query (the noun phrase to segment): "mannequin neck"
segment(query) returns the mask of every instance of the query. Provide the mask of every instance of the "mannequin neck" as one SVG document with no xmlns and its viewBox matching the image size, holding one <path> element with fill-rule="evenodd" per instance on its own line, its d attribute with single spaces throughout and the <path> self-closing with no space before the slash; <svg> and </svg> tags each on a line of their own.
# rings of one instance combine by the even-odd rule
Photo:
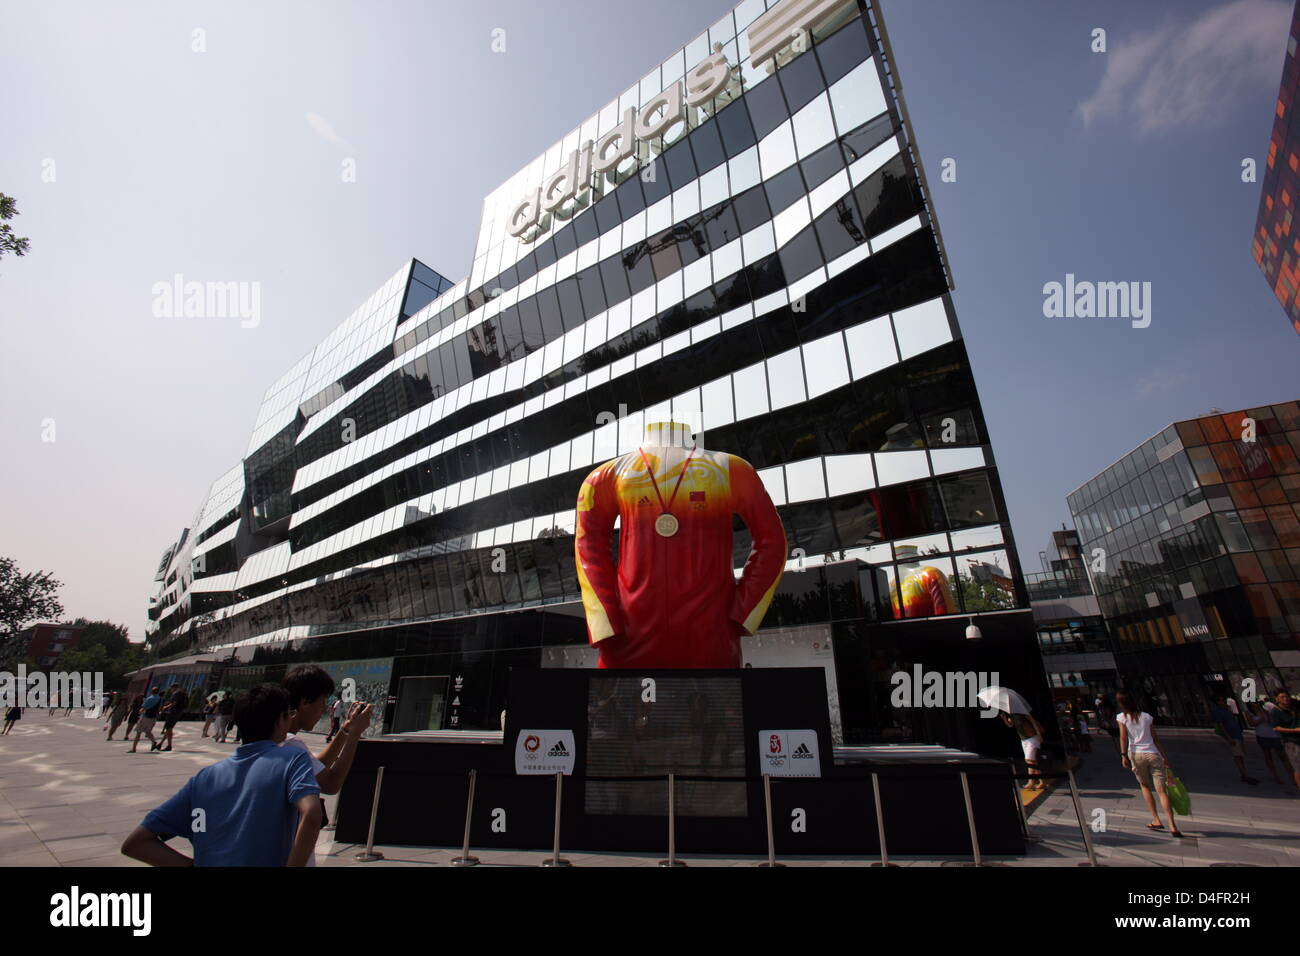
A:
<svg viewBox="0 0 1300 956">
<path fill-rule="evenodd" d="M 674 422 L 661 422 L 646 425 L 644 432 L 642 445 L 646 447 L 656 446 L 661 447 L 675 447 L 688 449 L 695 446 L 690 428 L 687 424 Z"/>
</svg>

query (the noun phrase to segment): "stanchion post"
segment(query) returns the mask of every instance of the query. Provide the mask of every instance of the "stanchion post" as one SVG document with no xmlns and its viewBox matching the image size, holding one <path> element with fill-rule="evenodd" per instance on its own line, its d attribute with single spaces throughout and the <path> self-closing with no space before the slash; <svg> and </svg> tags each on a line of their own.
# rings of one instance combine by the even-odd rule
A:
<svg viewBox="0 0 1300 956">
<path fill-rule="evenodd" d="M 676 859 L 675 828 L 675 776 L 674 772 L 668 772 L 668 855 L 667 859 L 659 861 L 658 866 L 663 867 L 674 867 L 685 866 L 685 863 Z"/>
<path fill-rule="evenodd" d="M 365 849 L 357 854 L 356 859 L 361 862 L 371 862 L 384 859 L 383 854 L 374 850 L 374 842 L 377 814 L 385 768 L 382 766 L 378 768 L 372 805 L 367 844 Z"/>
<path fill-rule="evenodd" d="M 1098 866 L 1094 848 L 1090 836 L 1089 830 L 1085 822 L 1081 805 L 1078 794 L 1077 784 L 1073 770 L 1067 766 L 1067 771 L 1072 799 L 1088 858 L 1088 862 L 1082 865 Z"/>
<path fill-rule="evenodd" d="M 982 860 L 973 810 L 972 801 L 967 772 L 963 770 L 959 772 L 963 792 L 972 848 L 973 860 L 976 866 L 982 866 Z"/>
<path fill-rule="evenodd" d="M 873 771 L 871 777 L 880 848 L 881 859 L 877 862 L 870 865 L 875 866 L 890 867 L 897 865 L 889 863 L 887 845 L 886 830 L 883 815 L 883 808 L 880 790 L 878 774 Z"/>
<path fill-rule="evenodd" d="M 776 861 L 771 791 L 771 775 L 763 774 L 766 817 L 766 826 L 768 849 L 768 857 L 767 861 L 757 864 L 761 867 L 777 868 L 785 865 Z"/>
<path fill-rule="evenodd" d="M 480 861 L 469 853 L 471 833 L 472 814 L 475 796 L 476 780 L 476 769 L 470 769 L 468 775 L 468 789 L 463 838 L 462 854 L 450 861 L 450 865 L 461 867 L 478 865 Z"/>
<path fill-rule="evenodd" d="M 1039 838 L 1032 835 L 1029 831 L 1028 823 L 1021 797 L 1021 792 L 1014 774 L 1010 781 L 1010 785 L 1014 803 L 1016 807 L 1023 838 L 1026 843 L 1039 842 Z"/>
<path fill-rule="evenodd" d="M 572 865 L 570 861 L 560 857 L 561 814 L 562 800 L 563 772 L 556 772 L 555 777 L 556 788 L 554 801 L 555 807 L 553 845 L 553 857 L 543 860 L 541 865 L 545 867 L 566 867 Z"/>
</svg>

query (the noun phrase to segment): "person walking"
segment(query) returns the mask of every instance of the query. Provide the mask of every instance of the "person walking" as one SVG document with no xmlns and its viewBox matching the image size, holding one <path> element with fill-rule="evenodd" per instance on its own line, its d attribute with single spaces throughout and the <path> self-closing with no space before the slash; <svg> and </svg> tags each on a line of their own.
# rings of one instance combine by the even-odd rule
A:
<svg viewBox="0 0 1300 956">
<path fill-rule="evenodd" d="M 1290 776 L 1292 770 L 1283 748 L 1281 737 L 1272 725 L 1269 714 L 1272 705 L 1265 701 L 1263 708 L 1258 704 L 1247 706 L 1246 718 L 1254 729 L 1256 740 L 1267 768 L 1274 781 L 1279 784 L 1286 783 L 1279 775 L 1274 762 L 1275 756 Z"/>
<path fill-rule="evenodd" d="M 128 709 L 126 735 L 124 739 L 130 739 L 131 736 L 138 722 L 142 708 L 144 694 L 137 694 L 131 701 Z"/>
<path fill-rule="evenodd" d="M 1272 726 L 1281 737 L 1285 757 L 1289 763 L 1295 785 L 1300 789 L 1300 709 L 1287 691 L 1280 691 L 1275 696 L 1275 707 L 1268 712 Z"/>
<path fill-rule="evenodd" d="M 1166 788 L 1167 778 L 1172 769 L 1156 731 L 1153 717 L 1140 709 L 1132 695 L 1125 691 L 1116 694 L 1118 728 L 1123 766 L 1133 772 L 1141 788 L 1142 795 L 1152 818 L 1147 829 L 1164 831 L 1152 790 L 1158 789 L 1161 805 L 1169 822 L 1169 831 L 1172 836 L 1181 838 L 1183 834 L 1178 828 Z"/>
<path fill-rule="evenodd" d="M 1226 695 L 1220 693 L 1215 696 L 1209 710 L 1210 719 L 1216 726 L 1216 730 L 1225 741 L 1237 767 L 1241 781 L 1250 785 L 1256 785 L 1260 782 L 1247 774 L 1244 759 L 1243 733 L 1239 717 L 1227 705 Z"/>
<path fill-rule="evenodd" d="M 168 700 L 163 710 L 164 722 L 164 728 L 162 744 L 158 749 L 164 752 L 171 752 L 175 726 L 184 714 L 188 703 L 188 695 L 180 685 L 175 685 L 169 693 Z"/>
<path fill-rule="evenodd" d="M 16 704 L 7 708 L 4 720 L 4 726 L 2 731 L 0 731 L 0 735 L 8 735 L 17 721 L 21 719 L 22 707 Z"/>
<path fill-rule="evenodd" d="M 225 690 L 224 695 L 218 702 L 216 727 L 213 738 L 216 743 L 225 743 L 233 715 L 235 699 L 232 692 Z"/>
<path fill-rule="evenodd" d="M 1119 734 L 1115 708 L 1108 695 L 1098 695 L 1096 702 L 1096 713 L 1099 726 L 1109 735 L 1117 752 L 1121 752 Z"/>
<path fill-rule="evenodd" d="M 1046 789 L 1046 782 L 1040 778 L 1039 757 L 1045 732 L 1042 726 L 1032 714 L 1010 714 L 1002 711 L 1001 716 L 1004 723 L 1017 731 L 1027 767 L 1027 782 L 1025 790 L 1034 791 Z"/>
<path fill-rule="evenodd" d="M 1074 715 L 1076 722 L 1080 748 L 1083 753 L 1091 753 L 1092 748 L 1091 741 L 1091 732 L 1087 717 L 1084 711 L 1080 708 L 1075 708 Z"/>
<path fill-rule="evenodd" d="M 331 708 L 331 725 L 326 737 L 326 744 L 329 744 L 338 733 L 340 726 L 343 710 L 343 703 L 340 697 L 336 697 Z"/>
<path fill-rule="evenodd" d="M 116 730 L 126 718 L 130 709 L 128 700 L 124 692 L 114 696 L 116 697 L 109 715 L 109 723 L 107 740 L 111 741 Z"/>
<path fill-rule="evenodd" d="M 207 738 L 209 735 L 209 731 L 214 721 L 216 713 L 216 695 L 214 694 L 209 696 L 206 700 L 202 711 L 204 716 L 204 723 L 201 734 L 201 738 Z"/>
<path fill-rule="evenodd" d="M 160 688 L 156 685 L 150 689 L 149 695 L 142 700 L 141 705 L 140 717 L 136 725 L 135 737 L 129 753 L 136 753 L 141 736 L 147 735 L 151 742 L 151 752 L 159 751 L 160 745 L 158 741 L 153 735 L 153 728 L 159 715 L 163 700 L 159 693 Z"/>
</svg>

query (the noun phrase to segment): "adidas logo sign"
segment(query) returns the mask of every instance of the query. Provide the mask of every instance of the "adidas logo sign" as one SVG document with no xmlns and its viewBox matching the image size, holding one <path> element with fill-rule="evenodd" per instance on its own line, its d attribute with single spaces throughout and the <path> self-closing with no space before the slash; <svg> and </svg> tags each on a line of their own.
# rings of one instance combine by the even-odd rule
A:
<svg viewBox="0 0 1300 956">
<path fill-rule="evenodd" d="M 552 757 L 568 757 L 569 753 L 563 741 L 559 741 L 548 752 L 547 756 Z"/>
<path fill-rule="evenodd" d="M 806 759 L 810 759 L 814 756 L 805 743 L 801 743 L 792 754 L 792 758 L 797 759 L 803 758 Z"/>
</svg>

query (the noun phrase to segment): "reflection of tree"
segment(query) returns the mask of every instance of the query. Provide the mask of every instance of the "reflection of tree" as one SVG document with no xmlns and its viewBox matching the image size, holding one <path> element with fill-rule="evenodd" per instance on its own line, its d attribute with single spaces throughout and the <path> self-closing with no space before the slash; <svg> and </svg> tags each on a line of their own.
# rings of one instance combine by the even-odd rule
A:
<svg viewBox="0 0 1300 956">
<path fill-rule="evenodd" d="M 968 574 L 962 574 L 962 596 L 966 611 L 999 610 L 1013 608 L 1015 604 L 1014 595 L 990 581 L 982 581 Z"/>
</svg>

